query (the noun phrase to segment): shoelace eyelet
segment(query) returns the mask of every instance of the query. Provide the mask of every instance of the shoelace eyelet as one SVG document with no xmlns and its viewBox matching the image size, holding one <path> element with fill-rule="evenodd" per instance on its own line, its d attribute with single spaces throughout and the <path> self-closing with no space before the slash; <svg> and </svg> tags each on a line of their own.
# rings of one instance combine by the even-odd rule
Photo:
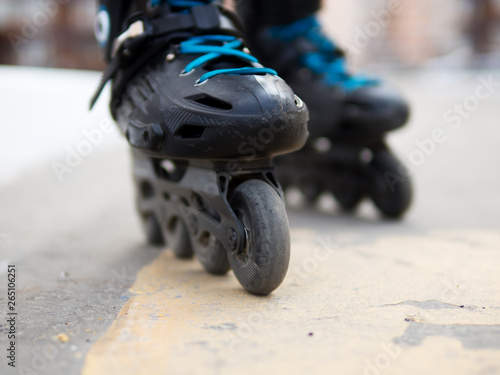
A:
<svg viewBox="0 0 500 375">
<path fill-rule="evenodd" d="M 190 75 L 194 70 L 195 69 L 191 70 L 188 72 L 187 72 L 184 70 L 183 70 L 179 73 L 179 77 L 184 77 Z"/>
<path fill-rule="evenodd" d="M 207 81 L 208 83 L 208 79 L 206 79 L 202 81 L 201 82 L 198 78 L 198 81 L 197 79 L 193 86 L 196 87 L 200 86 L 206 83 Z"/>
</svg>

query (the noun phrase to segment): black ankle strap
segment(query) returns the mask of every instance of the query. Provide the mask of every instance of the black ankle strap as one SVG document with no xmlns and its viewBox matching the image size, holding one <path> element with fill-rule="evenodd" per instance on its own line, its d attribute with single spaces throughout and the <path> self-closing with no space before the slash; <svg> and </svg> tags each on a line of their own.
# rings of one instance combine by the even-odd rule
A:
<svg viewBox="0 0 500 375">
<path fill-rule="evenodd" d="M 129 20 L 129 28 L 116 39 L 121 41 L 114 48 L 114 53 L 97 90 L 90 103 L 90 109 L 92 109 L 108 81 L 114 78 L 120 69 L 132 66 L 137 69 L 161 48 L 169 43 L 176 34 L 182 33 L 188 35 L 203 35 L 211 32 L 240 36 L 241 26 L 233 14 L 214 4 L 192 6 L 189 13 L 166 12 L 152 19 L 148 19 L 141 15 L 136 16 Z M 133 29 L 136 23 L 142 23 L 141 32 L 137 33 Z M 148 42 L 152 46 L 144 51 Z M 164 41 L 160 43 L 154 42 L 160 39 Z"/>
<path fill-rule="evenodd" d="M 219 29 L 221 24 L 221 14 L 218 8 L 212 5 L 209 4 L 205 5 L 200 5 L 192 7 L 190 12 L 186 14 L 175 13 L 171 13 L 164 17 L 157 18 L 151 21 L 153 28 L 151 37 L 160 37 L 174 32 L 185 31 L 191 31 L 196 34 L 200 34 Z"/>
</svg>

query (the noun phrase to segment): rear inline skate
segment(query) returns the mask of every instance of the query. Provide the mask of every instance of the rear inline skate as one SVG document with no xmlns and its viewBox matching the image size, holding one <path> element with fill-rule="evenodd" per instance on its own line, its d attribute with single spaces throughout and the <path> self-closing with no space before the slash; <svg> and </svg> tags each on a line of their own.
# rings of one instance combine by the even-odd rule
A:
<svg viewBox="0 0 500 375">
<path fill-rule="evenodd" d="M 409 207 L 412 199 L 412 184 L 401 164 L 393 154 L 385 141 L 385 133 L 404 126 L 409 116 L 409 106 L 399 94 L 378 80 L 361 75 L 353 75 L 347 72 L 343 51 L 338 48 L 323 34 L 318 21 L 313 15 L 282 25 L 269 25 L 270 20 L 257 14 L 250 9 L 240 9 L 249 31 L 251 45 L 256 56 L 267 65 L 278 71 L 295 92 L 307 104 L 310 114 L 309 130 L 311 134 L 305 148 L 295 153 L 277 158 L 276 167 L 279 180 L 285 190 L 292 185 L 298 187 L 311 204 L 324 192 L 332 192 L 343 209 L 350 211 L 355 209 L 365 197 L 370 197 L 384 216 L 391 218 L 401 217 Z M 310 12 L 314 10 L 314 2 L 303 6 Z"/>
<path fill-rule="evenodd" d="M 110 62 L 99 91 L 93 99 L 94 103 L 107 80 L 113 80 L 111 112 L 132 148 L 133 170 L 137 195 L 137 206 L 148 241 L 155 245 L 168 245 L 179 258 L 191 258 L 194 254 L 208 272 L 218 275 L 226 274 L 231 268 L 242 286 L 250 293 L 264 295 L 276 289 L 286 276 L 290 255 L 290 237 L 282 190 L 275 176 L 272 161 L 275 156 L 302 148 L 306 141 L 308 112 L 306 107 L 274 70 L 261 66 L 246 47 L 233 15 L 213 1 L 191 1 L 169 0 L 152 2 L 123 11 L 129 15 L 113 46 L 107 49 Z M 103 3 L 99 14 L 97 32 L 105 47 L 109 45 L 105 36 L 114 28 L 107 4 Z"/>
</svg>

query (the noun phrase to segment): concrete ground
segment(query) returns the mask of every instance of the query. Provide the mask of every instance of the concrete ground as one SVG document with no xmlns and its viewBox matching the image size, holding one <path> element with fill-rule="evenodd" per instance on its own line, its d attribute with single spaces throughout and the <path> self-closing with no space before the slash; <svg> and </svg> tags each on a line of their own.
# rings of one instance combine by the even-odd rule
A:
<svg viewBox="0 0 500 375">
<path fill-rule="evenodd" d="M 229 374 L 272 373 L 295 374 L 500 374 L 500 128 L 498 124 L 500 84 L 483 85 L 489 79 L 500 83 L 500 72 L 434 72 L 400 74 L 387 77 L 404 89 L 415 111 L 408 127 L 390 136 L 390 142 L 411 169 L 417 192 L 412 209 L 401 223 L 381 220 L 367 201 L 356 215 L 344 215 L 326 195 L 317 209 L 291 208 L 292 258 L 288 275 L 282 286 L 268 297 L 257 297 L 244 293 L 232 274 L 220 278 L 206 274 L 198 262 L 176 260 L 168 249 L 164 251 L 146 245 L 134 210 L 127 146 L 116 131 L 108 131 L 105 100 L 89 115 L 85 106 L 100 76 L 95 73 L 7 68 L 0 69 L 1 136 L 0 141 L 0 322 L 1 374 Z M 16 369 L 7 366 L 7 266 L 12 263 L 16 269 Z M 85 149 L 86 134 L 94 134 L 94 144 Z M 65 173 L 55 174 L 54 167 L 66 164 Z M 81 159 L 73 155 L 74 150 L 86 151 Z M 424 141 L 438 134 L 440 143 Z M 425 154 L 418 145 L 428 145 Z"/>
</svg>

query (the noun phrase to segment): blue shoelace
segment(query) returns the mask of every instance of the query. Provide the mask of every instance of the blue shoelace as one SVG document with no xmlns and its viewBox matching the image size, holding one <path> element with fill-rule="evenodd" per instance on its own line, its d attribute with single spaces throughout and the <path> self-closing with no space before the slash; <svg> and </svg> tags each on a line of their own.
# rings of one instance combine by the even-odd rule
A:
<svg viewBox="0 0 500 375">
<path fill-rule="evenodd" d="M 278 74 L 275 70 L 261 66 L 255 57 L 243 51 L 243 42 L 239 39 L 235 37 L 226 35 L 204 35 L 193 37 L 180 43 L 180 53 L 187 54 L 202 55 L 187 65 L 182 73 L 186 74 L 203 65 L 224 56 L 236 57 L 243 62 L 252 66 L 228 69 L 219 69 L 208 72 L 202 75 L 195 84 L 200 84 L 215 76 L 222 75 L 260 75 L 269 74 L 278 76 Z M 182 11 L 186 11 L 193 6 L 202 5 L 213 2 L 213 0 L 167 0 L 169 5 Z M 163 0 L 151 0 L 151 4 L 155 6 L 160 4 Z"/>
<path fill-rule="evenodd" d="M 301 64 L 316 74 L 322 75 L 326 84 L 333 86 L 340 86 L 347 91 L 351 91 L 363 87 L 377 85 L 379 81 L 361 74 L 352 75 L 348 72 L 345 58 L 338 55 L 336 45 L 322 33 L 321 27 L 316 17 L 311 16 L 287 25 L 281 26 L 276 26 L 269 29 L 271 37 L 279 39 L 285 42 L 291 42 L 301 37 L 305 38 L 315 46 L 318 50 L 304 53 L 301 58 Z"/>
<path fill-rule="evenodd" d="M 258 60 L 253 56 L 238 49 L 243 46 L 243 42 L 235 37 L 223 35 L 208 35 L 190 38 L 190 39 L 180 43 L 180 53 L 187 54 L 203 54 L 202 56 L 194 60 L 186 66 L 183 73 L 186 74 L 201 66 L 222 56 L 234 56 L 250 64 L 258 64 Z M 219 69 L 208 72 L 202 75 L 197 82 L 197 85 L 215 76 L 224 74 L 229 75 L 245 75 L 266 74 L 277 75 L 277 72 L 270 68 L 258 67 L 240 67 L 242 68 L 223 69 Z M 221 46 L 214 46 L 213 42 L 221 43 Z"/>
</svg>

